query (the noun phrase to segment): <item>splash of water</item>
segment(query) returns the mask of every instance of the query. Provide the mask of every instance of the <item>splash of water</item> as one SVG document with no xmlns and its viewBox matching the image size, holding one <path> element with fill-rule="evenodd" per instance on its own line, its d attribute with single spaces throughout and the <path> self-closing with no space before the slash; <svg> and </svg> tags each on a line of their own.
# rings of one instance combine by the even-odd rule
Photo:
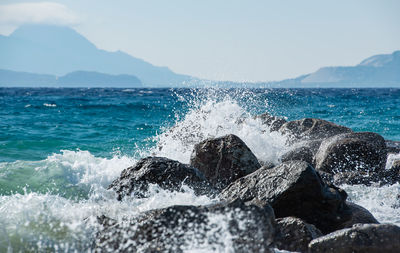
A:
<svg viewBox="0 0 400 253">
<path fill-rule="evenodd" d="M 397 183 L 393 185 L 388 185 L 380 187 L 376 186 L 354 185 L 341 185 L 340 187 L 344 189 L 348 193 L 349 197 L 348 200 L 357 204 L 365 208 L 372 213 L 377 220 L 382 223 L 394 223 L 400 226 L 400 184 Z"/>
<path fill-rule="evenodd" d="M 268 161 L 277 164 L 282 154 L 287 149 L 286 144 L 286 137 L 277 132 L 271 132 L 268 126 L 264 125 L 259 118 L 254 117 L 234 100 L 228 96 L 221 101 L 211 99 L 199 103 L 195 103 L 183 119 L 177 121 L 171 129 L 167 130 L 155 137 L 156 138 L 157 146 L 149 152 L 153 155 L 164 156 L 185 163 L 189 162 L 194 145 L 208 138 L 214 138 L 229 134 L 235 134 L 245 142 L 260 161 Z"/>
<path fill-rule="evenodd" d="M 92 238 L 97 224 L 96 217 L 103 215 L 119 220 L 142 213 L 149 210 L 176 205 L 204 205 L 214 203 L 218 200 L 202 196 L 196 196 L 190 188 L 183 186 L 183 192 L 170 192 L 152 184 L 147 198 L 139 199 L 133 196 L 122 201 L 117 201 L 114 192 L 107 190 L 107 186 L 120 175 L 120 171 L 136 163 L 136 158 L 126 156 L 116 155 L 109 159 L 95 156 L 87 151 L 75 151 L 63 150 L 58 154 L 54 154 L 41 161 L 19 161 L 8 163 L 0 163 L 0 180 L 2 192 L 7 194 L 0 196 L 0 252 L 13 251 L 88 251 L 91 247 Z M 188 104 L 188 109 L 184 114 L 177 112 L 174 126 L 155 136 L 156 147 L 136 151 L 142 157 L 150 155 L 164 156 L 187 164 L 195 144 L 207 138 L 233 134 L 239 136 L 249 147 L 260 161 L 278 163 L 281 155 L 286 151 L 286 137 L 271 131 L 267 126 L 263 125 L 260 119 L 253 117 L 256 113 L 249 105 L 268 111 L 268 101 L 261 101 L 248 91 L 228 95 L 207 91 L 207 93 L 199 94 L 195 92 L 186 97 L 178 95 L 178 99 Z M 378 187 L 370 186 L 342 186 L 348 192 L 350 200 L 368 209 L 381 222 L 394 222 L 400 225 L 400 197 L 400 185 Z M 210 216 L 211 223 L 218 224 L 220 229 L 224 229 L 226 217 L 218 216 Z M 224 238 L 224 248 L 213 250 L 219 252 L 230 252 L 230 235 L 226 231 Z M 187 249 L 187 252 L 208 252 L 213 251 L 206 245 L 198 245 L 198 248 Z M 400 158 L 399 154 L 389 156 L 387 166 L 391 165 L 393 161 Z M 75 195 L 82 195 L 78 199 Z"/>
</svg>

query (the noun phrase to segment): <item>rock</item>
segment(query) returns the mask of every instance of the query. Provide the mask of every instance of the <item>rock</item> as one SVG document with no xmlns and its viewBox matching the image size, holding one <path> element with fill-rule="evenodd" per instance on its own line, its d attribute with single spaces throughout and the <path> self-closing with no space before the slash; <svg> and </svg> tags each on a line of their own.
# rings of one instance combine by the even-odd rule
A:
<svg viewBox="0 0 400 253">
<path fill-rule="evenodd" d="M 332 175 L 331 174 L 329 182 L 339 185 L 344 184 L 354 185 L 355 184 L 363 184 L 368 186 L 372 184 L 379 184 L 380 186 L 390 184 L 394 184 L 400 181 L 400 167 L 393 167 L 390 169 L 384 169 L 376 172 L 356 171 L 343 172 Z"/>
<path fill-rule="evenodd" d="M 315 253 L 323 252 L 326 253 L 330 252 L 335 253 L 378 253 L 384 252 L 387 253 L 396 253 L 400 252 L 400 227 L 390 224 L 358 224 L 350 228 L 339 230 L 319 238 L 312 240 L 309 245 L 310 252 Z"/>
<path fill-rule="evenodd" d="M 275 238 L 275 242 L 278 249 L 283 250 L 301 252 L 307 252 L 308 248 L 308 244 L 314 239 L 319 237 L 323 235 L 314 225 L 306 223 L 300 219 L 293 217 L 286 217 L 284 218 L 277 219 L 277 224 L 276 228 L 279 234 L 280 235 Z"/>
<path fill-rule="evenodd" d="M 396 160 L 392 165 L 390 169 L 380 171 L 378 175 L 379 181 L 382 184 L 391 184 L 400 183 L 400 160 Z"/>
<path fill-rule="evenodd" d="M 258 117 L 264 125 L 268 126 L 270 131 L 278 131 L 279 129 L 286 121 L 285 119 L 270 115 L 269 113 L 265 113 L 255 116 L 256 120 Z"/>
<path fill-rule="evenodd" d="M 241 178 L 231 184 L 220 193 L 220 198 L 231 201 L 236 199 L 240 199 L 249 203 L 268 203 L 273 207 L 276 217 L 280 218 L 285 217 L 292 216 L 300 218 L 309 223 L 313 224 L 324 233 L 326 233 L 336 230 L 338 226 L 351 218 L 351 213 L 345 202 L 347 195 L 344 191 L 334 186 L 330 186 L 325 184 L 311 165 L 303 161 L 289 161 L 270 169 L 263 167 L 249 175 Z"/>
<path fill-rule="evenodd" d="M 350 209 L 352 213 L 352 218 L 348 221 L 344 222 L 341 227 L 342 228 L 349 228 L 356 224 L 379 224 L 379 223 L 375 218 L 368 210 L 363 207 L 351 202 L 346 202 L 347 205 Z"/>
<path fill-rule="evenodd" d="M 336 178 L 334 182 L 338 184 L 340 180 L 347 180 L 347 182 L 353 184 L 367 182 L 378 178 L 379 172 L 384 170 L 385 167 L 387 154 L 385 141 L 379 134 L 368 132 L 361 132 L 359 133 L 350 133 L 337 135 L 327 139 L 322 142 L 316 155 L 315 156 L 315 163 L 317 171 L 323 171 L 334 175 L 339 174 Z"/>
<path fill-rule="evenodd" d="M 280 127 L 279 131 L 283 134 L 289 135 L 293 141 L 302 140 L 318 139 L 322 139 L 344 133 L 349 133 L 353 131 L 349 128 L 335 124 L 331 122 L 320 119 L 310 118 L 303 118 L 305 119 L 296 120 L 287 122 Z"/>
<path fill-rule="evenodd" d="M 239 178 L 249 174 L 261 167 L 256 157 L 242 140 L 236 136 L 231 134 L 222 137 L 207 139 L 196 145 L 195 146 L 190 159 L 190 165 L 199 169 L 216 188 L 222 189 L 232 182 Z"/>
<path fill-rule="evenodd" d="M 385 140 L 385 141 L 387 148 L 387 152 L 389 153 L 396 154 L 400 153 L 400 141 Z"/>
<path fill-rule="evenodd" d="M 122 171 L 120 177 L 112 182 L 108 189 L 113 189 L 118 195 L 118 200 L 121 200 L 123 197 L 128 196 L 133 192 L 138 197 L 145 197 L 145 193 L 148 188 L 148 184 L 158 184 L 161 188 L 176 191 L 180 191 L 183 184 L 185 184 L 194 189 L 196 194 L 203 194 L 210 193 L 212 189 L 204 175 L 197 169 L 173 160 L 161 157 L 148 157 L 140 160 L 137 164 Z"/>
<path fill-rule="evenodd" d="M 204 252 L 216 251 L 243 252 L 272 252 L 273 243 L 275 232 L 274 228 L 275 222 L 272 208 L 264 209 L 253 205 L 247 206 L 241 201 L 228 204 L 217 204 L 209 206 L 172 206 L 167 208 L 150 211 L 130 221 L 120 222 L 103 217 L 100 219 L 101 225 L 96 241 L 95 252 L 185 252 L 198 249 Z"/>
<path fill-rule="evenodd" d="M 283 162 L 298 160 L 308 162 L 306 163 L 312 164 L 313 162 L 314 155 L 312 151 L 309 147 L 305 146 L 301 146 L 293 148 L 284 154 L 282 155 L 281 160 Z"/>
<path fill-rule="evenodd" d="M 318 150 L 323 139 L 312 139 L 314 140 L 309 140 L 297 142 L 298 143 L 293 144 L 289 150 L 281 156 L 281 161 L 284 162 L 288 161 L 297 160 L 305 161 L 309 163 L 314 166 L 314 157 Z"/>
</svg>

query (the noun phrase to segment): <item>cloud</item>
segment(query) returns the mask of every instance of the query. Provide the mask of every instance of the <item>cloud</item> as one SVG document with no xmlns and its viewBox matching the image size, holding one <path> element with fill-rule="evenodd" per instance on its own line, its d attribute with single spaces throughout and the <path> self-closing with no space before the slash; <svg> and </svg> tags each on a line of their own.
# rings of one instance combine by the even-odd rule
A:
<svg viewBox="0 0 400 253">
<path fill-rule="evenodd" d="M 17 27 L 23 24 L 31 23 L 38 24 L 70 25 L 74 25 L 78 23 L 78 17 L 69 9 L 65 5 L 57 3 L 49 2 L 40 2 L 36 3 L 22 3 L 14 4 L 0 5 L 0 26 L 5 27 Z"/>
</svg>

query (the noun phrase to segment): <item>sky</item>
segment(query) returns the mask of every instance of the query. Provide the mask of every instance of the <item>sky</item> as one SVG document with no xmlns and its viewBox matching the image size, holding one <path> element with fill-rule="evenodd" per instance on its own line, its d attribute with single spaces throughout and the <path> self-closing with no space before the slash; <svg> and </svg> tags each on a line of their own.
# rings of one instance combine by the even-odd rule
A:
<svg viewBox="0 0 400 253">
<path fill-rule="evenodd" d="M 36 1 L 0 0 L 0 34 L 8 35 L 20 25 L 33 23 L 65 25 L 73 28 L 91 41 L 99 48 L 110 51 L 120 50 L 158 66 L 166 66 L 175 72 L 212 80 L 247 81 L 270 81 L 286 79 L 313 72 L 324 66 L 347 66 L 356 65 L 364 59 L 375 54 L 391 53 L 396 50 L 400 50 L 400 1 L 394 0 L 324 0 L 283 0 L 279 1 L 259 0 L 148 0 L 144 1 L 128 0 L 78 0 Z"/>
</svg>

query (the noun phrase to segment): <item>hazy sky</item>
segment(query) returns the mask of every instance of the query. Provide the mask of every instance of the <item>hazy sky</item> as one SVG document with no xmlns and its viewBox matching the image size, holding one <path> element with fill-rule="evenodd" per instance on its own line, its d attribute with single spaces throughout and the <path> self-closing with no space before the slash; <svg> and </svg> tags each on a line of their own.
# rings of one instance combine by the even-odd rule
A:
<svg viewBox="0 0 400 253">
<path fill-rule="evenodd" d="M 212 0 L 145 0 L 141 1 L 127 0 L 82 0 L 36 1 L 0 0 L 0 34 L 7 35 L 18 26 L 25 23 L 65 24 L 74 28 L 100 48 L 111 51 L 120 50 L 159 66 L 167 66 L 175 72 L 215 80 L 256 81 L 280 80 L 312 72 L 323 66 L 346 65 L 355 65 L 365 58 L 375 54 L 388 53 L 400 49 L 400 1 L 378 0 L 346 0 L 324 1 L 320 0 L 298 1 Z"/>
</svg>

